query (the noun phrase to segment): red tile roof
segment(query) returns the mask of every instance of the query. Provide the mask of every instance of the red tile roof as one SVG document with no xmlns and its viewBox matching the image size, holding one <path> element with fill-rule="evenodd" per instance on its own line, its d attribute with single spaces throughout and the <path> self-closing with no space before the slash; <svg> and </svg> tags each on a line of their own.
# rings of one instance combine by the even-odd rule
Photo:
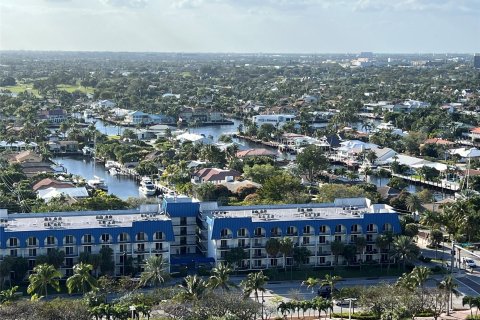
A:
<svg viewBox="0 0 480 320">
<path fill-rule="evenodd" d="M 480 134 L 480 127 L 478 127 L 470 129 L 470 132 L 473 133 Z"/>
<path fill-rule="evenodd" d="M 205 168 L 199 170 L 195 172 L 194 176 L 198 177 L 198 178 L 203 180 L 204 182 L 219 181 L 225 180 L 226 177 L 230 176 L 237 177 L 241 176 L 240 172 L 239 172 L 235 170 L 224 170 L 216 168 Z"/>
<path fill-rule="evenodd" d="M 263 148 L 259 148 L 257 149 L 253 149 L 243 150 L 236 153 L 236 155 L 238 158 L 242 158 L 252 156 L 272 156 L 276 155 L 276 153 L 272 151 Z"/>
<path fill-rule="evenodd" d="M 48 178 L 44 178 L 46 179 L 43 179 L 38 182 L 32 187 L 33 191 L 44 189 L 51 187 L 59 188 L 72 187 L 73 185 L 72 183 L 59 181 L 54 179 Z"/>
</svg>

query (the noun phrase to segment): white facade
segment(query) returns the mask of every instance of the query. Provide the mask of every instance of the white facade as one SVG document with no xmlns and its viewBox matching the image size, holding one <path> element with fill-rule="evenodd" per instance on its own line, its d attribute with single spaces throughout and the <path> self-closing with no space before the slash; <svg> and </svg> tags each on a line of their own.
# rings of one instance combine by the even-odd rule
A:
<svg viewBox="0 0 480 320">
<path fill-rule="evenodd" d="M 279 114 L 277 115 L 261 115 L 253 116 L 253 122 L 259 127 L 264 124 L 271 124 L 274 126 L 282 127 L 284 124 L 295 121 L 295 115 L 283 114 Z"/>
</svg>

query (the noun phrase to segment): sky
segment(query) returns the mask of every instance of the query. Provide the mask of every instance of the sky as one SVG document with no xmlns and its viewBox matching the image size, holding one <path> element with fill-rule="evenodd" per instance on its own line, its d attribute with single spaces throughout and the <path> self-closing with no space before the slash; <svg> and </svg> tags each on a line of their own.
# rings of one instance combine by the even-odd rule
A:
<svg viewBox="0 0 480 320">
<path fill-rule="evenodd" d="M 151 52 L 208 52 L 271 53 L 352 53 L 366 51 L 385 53 L 469 53 L 480 52 L 480 0 L 0 0 L 0 50 L 120 51 Z"/>
</svg>

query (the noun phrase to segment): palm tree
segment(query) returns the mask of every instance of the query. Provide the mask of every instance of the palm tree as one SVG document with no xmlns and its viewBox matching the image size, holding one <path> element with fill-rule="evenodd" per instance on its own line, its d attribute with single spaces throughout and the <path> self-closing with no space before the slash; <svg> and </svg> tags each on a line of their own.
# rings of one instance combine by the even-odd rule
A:
<svg viewBox="0 0 480 320">
<path fill-rule="evenodd" d="M 397 258 L 403 262 L 403 271 L 406 267 L 406 262 L 411 260 L 417 257 L 419 250 L 417 246 L 413 241 L 413 239 L 407 236 L 401 235 L 394 239 L 393 244 L 394 245 L 393 252 L 393 257 Z"/>
<path fill-rule="evenodd" d="M 418 196 L 414 194 L 409 194 L 411 195 L 408 195 L 405 201 L 406 206 L 409 211 L 414 212 L 419 210 L 422 208 L 422 204 L 421 200 Z"/>
<path fill-rule="evenodd" d="M 425 267 L 421 266 L 423 267 L 416 267 L 412 270 L 411 274 L 415 282 L 416 286 L 420 286 L 423 289 L 425 282 L 429 279 L 431 275 L 431 271 L 429 268 Z"/>
<path fill-rule="evenodd" d="M 338 276 L 333 276 L 329 274 L 325 274 L 325 278 L 320 281 L 321 288 L 322 287 L 326 287 L 324 286 L 330 287 L 330 291 L 332 294 L 334 293 L 335 285 L 338 282 L 342 280 L 342 277 Z"/>
<path fill-rule="evenodd" d="M 60 287 L 59 280 L 62 276 L 60 272 L 51 265 L 47 264 L 40 264 L 33 269 L 33 273 L 28 278 L 30 283 L 27 289 L 27 294 L 40 293 L 44 293 L 46 298 L 48 295 L 48 286 L 53 287 L 56 291 L 60 291 Z"/>
<path fill-rule="evenodd" d="M 473 308 L 476 307 L 477 307 L 477 313 L 478 311 L 478 305 L 477 298 L 472 296 L 464 296 L 462 299 L 462 306 L 469 305 L 470 310 L 471 314 L 471 318 L 473 319 Z"/>
<path fill-rule="evenodd" d="M 227 264 L 221 263 L 217 266 L 217 267 L 213 268 L 211 272 L 212 274 L 209 279 L 208 286 L 213 289 L 220 288 L 224 291 L 229 291 L 231 287 L 235 287 L 234 283 L 230 281 L 229 277 L 232 272 L 232 270 Z"/>
<path fill-rule="evenodd" d="M 81 291 L 84 295 L 86 292 L 88 287 L 91 289 L 97 287 L 97 283 L 95 278 L 90 274 L 93 269 L 93 265 L 87 264 L 81 262 L 75 265 L 73 269 L 74 274 L 67 279 L 66 284 L 69 294 L 75 291 Z"/>
<path fill-rule="evenodd" d="M 302 281 L 301 285 L 303 286 L 307 286 L 308 289 L 312 288 L 312 293 L 314 292 L 314 288 L 320 284 L 320 283 L 319 279 L 313 278 L 314 277 L 309 277 L 307 280 L 303 281 Z"/>
<path fill-rule="evenodd" d="M 359 252 L 361 254 L 361 258 L 360 267 L 360 269 L 364 259 L 364 252 L 366 245 L 366 238 L 362 236 L 359 236 L 355 238 L 355 245 L 358 253 Z"/>
<path fill-rule="evenodd" d="M 253 291 L 255 298 L 255 299 L 258 303 L 259 301 L 259 297 L 258 292 L 265 292 L 265 285 L 268 279 L 268 277 L 263 274 L 263 271 L 258 271 L 260 272 L 252 273 L 248 274 L 247 279 L 243 280 L 241 284 L 243 288 L 244 295 L 245 297 L 249 297 Z"/>
<path fill-rule="evenodd" d="M 279 240 L 275 238 L 270 238 L 265 244 L 265 249 L 268 256 L 272 257 L 276 257 L 280 251 L 281 244 Z"/>
<path fill-rule="evenodd" d="M 439 227 L 441 223 L 441 216 L 438 214 L 432 211 L 426 210 L 422 215 L 421 219 L 420 220 L 420 224 L 421 224 L 430 228 L 430 230 L 435 229 Z"/>
<path fill-rule="evenodd" d="M 287 237 L 280 239 L 280 243 L 279 252 L 283 254 L 283 264 L 285 271 L 286 269 L 286 257 L 292 254 L 293 250 L 293 241 L 291 238 Z"/>
<path fill-rule="evenodd" d="M 455 281 L 454 277 L 452 275 L 448 275 L 439 283 L 439 288 L 443 290 L 447 293 L 447 299 L 446 303 L 447 315 L 451 314 L 450 313 L 450 308 L 454 309 L 453 308 L 453 293 L 457 291 L 454 290 L 458 287 L 458 285 Z"/>
<path fill-rule="evenodd" d="M 21 297 L 15 293 L 17 292 L 17 291 L 19 287 L 17 286 L 12 287 L 12 288 L 1 291 L 0 292 L 0 305 L 5 303 L 14 301 L 19 299 Z"/>
<path fill-rule="evenodd" d="M 204 293 L 207 288 L 207 283 L 202 279 L 196 275 L 189 275 L 185 277 L 183 283 L 178 286 L 182 290 L 179 294 L 182 299 L 188 301 L 198 301 L 199 299 Z"/>
<path fill-rule="evenodd" d="M 140 284 L 145 285 L 150 284 L 156 287 L 165 282 L 168 277 L 168 272 L 166 271 L 168 268 L 167 262 L 164 260 L 162 256 L 152 256 L 147 259 L 145 263 L 144 270 L 141 274 Z"/>
<path fill-rule="evenodd" d="M 344 248 L 345 246 L 343 242 L 339 241 L 333 241 L 331 244 L 331 251 L 334 256 L 335 261 L 335 268 L 338 264 L 338 257 L 344 252 Z"/>
</svg>

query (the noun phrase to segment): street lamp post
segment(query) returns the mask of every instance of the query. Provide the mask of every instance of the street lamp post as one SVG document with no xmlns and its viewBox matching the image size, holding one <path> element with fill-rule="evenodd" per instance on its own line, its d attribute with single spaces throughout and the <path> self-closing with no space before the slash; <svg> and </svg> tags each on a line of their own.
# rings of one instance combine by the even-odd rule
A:
<svg viewBox="0 0 480 320">
<path fill-rule="evenodd" d="M 351 317 L 352 305 L 352 301 L 356 301 L 358 299 L 354 298 L 348 298 L 344 300 L 350 301 L 349 302 L 349 320 L 353 319 Z"/>
</svg>

